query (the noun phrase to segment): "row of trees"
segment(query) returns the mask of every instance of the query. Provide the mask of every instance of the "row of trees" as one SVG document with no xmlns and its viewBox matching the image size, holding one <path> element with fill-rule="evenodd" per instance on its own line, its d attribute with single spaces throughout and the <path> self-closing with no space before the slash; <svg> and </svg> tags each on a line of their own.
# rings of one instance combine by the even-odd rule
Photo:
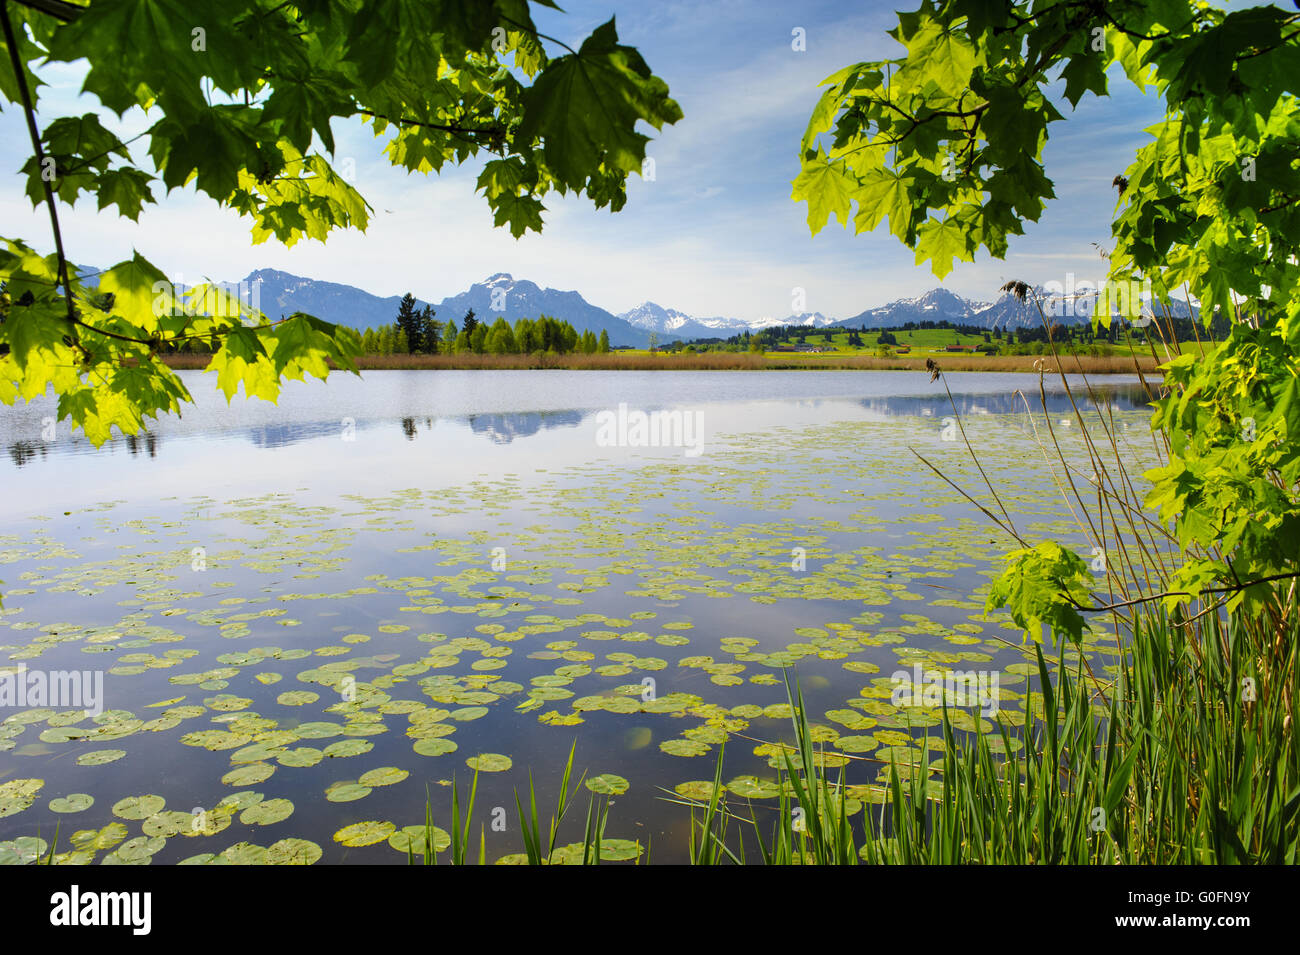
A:
<svg viewBox="0 0 1300 955">
<path fill-rule="evenodd" d="M 608 332 L 603 329 L 598 337 L 589 330 L 579 332 L 567 321 L 543 315 L 536 319 L 520 318 L 512 325 L 500 316 L 491 325 L 479 321 L 471 308 L 464 316 L 459 328 L 454 320 L 440 323 L 430 305 L 418 310 L 414 296 L 408 293 L 401 301 L 395 323 L 377 328 L 368 328 L 360 335 L 361 353 L 373 355 L 410 354 L 526 354 L 535 352 L 578 353 L 608 353 L 610 349 Z"/>
</svg>

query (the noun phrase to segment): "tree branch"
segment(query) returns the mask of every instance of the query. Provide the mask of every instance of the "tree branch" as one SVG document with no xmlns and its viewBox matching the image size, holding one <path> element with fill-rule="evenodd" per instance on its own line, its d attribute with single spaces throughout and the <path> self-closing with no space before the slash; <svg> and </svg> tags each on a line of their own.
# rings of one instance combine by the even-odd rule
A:
<svg viewBox="0 0 1300 955">
<path fill-rule="evenodd" d="M 70 22 L 78 17 L 86 8 L 58 0 L 15 0 L 18 4 L 54 17 L 64 23 Z"/>
<path fill-rule="evenodd" d="M 45 158 L 39 130 L 36 124 L 33 105 L 10 16 L 7 0 L 0 0 L 0 18 L 3 22 L 3 30 L 20 93 L 30 140 L 33 146 L 38 168 L 43 167 Z M 72 335 L 75 341 L 78 321 L 67 272 L 67 264 L 52 186 L 49 180 L 42 176 L 42 185 L 49 213 L 57 254 L 59 279 L 64 288 L 67 310 L 67 319 L 73 327 Z"/>
</svg>

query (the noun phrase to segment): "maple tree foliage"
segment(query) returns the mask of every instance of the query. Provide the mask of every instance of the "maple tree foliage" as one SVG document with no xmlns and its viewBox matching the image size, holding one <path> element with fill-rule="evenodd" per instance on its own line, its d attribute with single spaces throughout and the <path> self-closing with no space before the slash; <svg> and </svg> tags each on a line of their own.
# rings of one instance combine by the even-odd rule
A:
<svg viewBox="0 0 1300 955">
<path fill-rule="evenodd" d="M 59 413 L 99 446 L 117 430 L 134 435 L 149 419 L 192 400 L 184 384 L 158 357 L 159 348 L 201 338 L 215 346 L 210 366 L 228 400 L 238 391 L 275 401 L 282 381 L 355 369 L 359 340 L 351 330 L 299 313 L 272 323 L 225 287 L 172 290 L 161 270 L 138 254 L 100 273 L 95 289 L 83 284 L 59 225 L 56 206 L 85 196 L 135 222 L 164 190 L 190 186 L 252 221 L 252 242 L 324 239 L 336 228 L 366 229 L 372 208 L 335 165 L 334 120 L 369 123 L 393 166 L 424 174 L 490 154 L 477 183 L 497 224 L 517 236 L 542 229 L 547 194 L 583 193 L 597 208 L 622 209 L 628 175 L 641 172 L 648 138 L 637 126 L 660 128 L 681 118 L 681 110 L 635 49 L 619 43 L 614 19 L 595 29 L 576 49 L 537 32 L 527 0 L 209 0 L 96 0 L 86 5 L 53 0 L 0 1 L 0 98 L 22 113 L 33 143 L 24 171 L 32 203 L 49 207 L 55 248 L 23 237 L 0 236 L 0 400 L 31 399 L 54 387 Z M 42 67 L 48 62 L 85 63 L 84 90 L 118 116 L 138 107 L 151 123 L 141 137 L 145 162 L 101 122 L 101 111 L 37 122 Z"/>
<path fill-rule="evenodd" d="M 801 167 L 791 196 L 807 203 L 809 228 L 815 234 L 832 218 L 863 233 L 885 225 L 941 278 L 981 249 L 1001 259 L 1026 221 L 1036 221 L 1055 192 L 1042 160 L 1052 128 L 1086 97 L 1106 97 L 1113 82 L 1130 82 L 1161 97 L 1166 113 L 1118 176 L 1108 280 L 1092 322 L 1109 326 L 1112 312 L 1136 318 L 1142 301 L 1113 291 L 1149 283 L 1157 302 L 1196 301 L 1207 325 L 1216 312 L 1234 320 L 1228 338 L 1200 354 L 1186 353 L 1169 361 L 1151 425 L 1168 447 L 1168 465 L 1147 473 L 1152 526 L 1170 525 L 1181 553 L 1160 597 L 1171 610 L 1198 597 L 1222 595 L 1228 609 L 1287 618 L 1296 596 L 1270 585 L 1297 577 L 1300 524 L 1300 108 L 1300 13 L 1271 4 L 1226 11 L 1202 0 L 925 0 L 889 33 L 904 49 L 898 57 L 849 65 L 828 77 L 800 144 Z M 1009 603 L 1021 618 L 1077 638 L 1081 624 L 1073 594 L 1088 578 L 1087 566 L 1049 542 L 1017 552 L 989 602 Z M 1121 478 L 1098 459 L 1103 485 Z"/>
</svg>

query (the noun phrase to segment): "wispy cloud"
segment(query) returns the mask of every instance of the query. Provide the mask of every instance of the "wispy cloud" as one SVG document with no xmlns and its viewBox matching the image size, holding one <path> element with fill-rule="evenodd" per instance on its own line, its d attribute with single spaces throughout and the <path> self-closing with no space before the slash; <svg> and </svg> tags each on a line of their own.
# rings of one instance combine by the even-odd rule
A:
<svg viewBox="0 0 1300 955">
<path fill-rule="evenodd" d="M 474 187 L 479 161 L 431 178 L 391 168 L 367 125 L 335 122 L 338 155 L 355 161 L 358 187 L 376 210 L 368 233 L 335 233 L 325 246 L 305 239 L 290 250 L 274 242 L 252 246 L 248 222 L 188 189 L 175 191 L 147 209 L 139 226 L 95 210 L 87 199 L 66 215 L 70 254 L 81 263 L 107 264 L 128 257 L 134 247 L 170 273 L 238 279 L 255 268 L 270 267 L 354 285 L 385 295 L 408 290 L 435 301 L 499 270 L 555 287 L 576 289 L 600 306 L 621 312 L 647 299 L 700 316 L 727 315 L 748 319 L 790 314 L 793 288 L 804 289 L 808 309 L 843 318 L 898 297 L 917 295 L 940 282 L 887 233 L 857 236 L 834 223 L 812 238 L 804 205 L 790 201 L 790 182 L 798 170 L 798 142 L 825 76 L 849 62 L 895 55 L 899 48 L 884 32 L 895 22 L 887 7 L 816 2 L 795 7 L 770 0 L 750 2 L 632 4 L 576 1 L 565 4 L 567 14 L 540 12 L 541 28 L 570 42 L 615 14 L 624 41 L 635 44 L 684 107 L 685 119 L 655 136 L 648 149 L 656 164 L 654 182 L 631 179 L 626 208 L 615 216 L 573 196 L 548 198 L 545 233 L 517 240 L 493 226 L 490 211 Z M 1012 237 L 1007 262 L 981 257 L 957 267 L 943 284 L 961 294 L 988 300 L 1007 277 L 1039 282 L 1098 271 L 1094 241 L 1107 245 L 1115 193 L 1109 184 L 1147 138 L 1141 129 L 1159 118 L 1156 103 L 1120 80 L 1113 101 L 1084 100 L 1065 122 L 1054 124 L 1045 162 L 1058 194 L 1038 223 L 1026 223 L 1024 237 Z M 29 207 L 17 169 L 26 158 L 26 135 L 18 112 L 6 110 L 0 121 L 0 206 L 6 231 L 48 248 L 48 221 Z M 94 108 L 93 98 L 78 96 L 81 74 L 76 65 L 47 67 L 45 120 Z M 120 129 L 133 136 L 147 121 L 130 113 Z M 806 51 L 791 49 L 791 30 L 805 29 Z"/>
</svg>

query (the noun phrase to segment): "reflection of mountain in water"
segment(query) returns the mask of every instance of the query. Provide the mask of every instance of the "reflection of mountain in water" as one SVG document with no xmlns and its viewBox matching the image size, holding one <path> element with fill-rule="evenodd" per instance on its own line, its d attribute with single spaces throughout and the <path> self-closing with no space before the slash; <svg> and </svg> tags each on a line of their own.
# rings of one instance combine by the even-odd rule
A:
<svg viewBox="0 0 1300 955">
<path fill-rule="evenodd" d="M 517 438 L 532 436 L 544 430 L 578 427 L 589 413 L 573 410 L 565 411 L 477 415 L 470 416 L 466 419 L 473 433 L 485 435 L 497 444 L 508 444 Z"/>
<path fill-rule="evenodd" d="M 317 422 L 271 425 L 250 429 L 246 433 L 249 440 L 254 446 L 264 448 L 277 448 L 287 446 L 298 442 L 326 436 L 339 437 L 345 433 L 345 425 L 336 420 Z"/>
<path fill-rule="evenodd" d="M 578 427 L 586 415 L 579 411 L 556 411 L 554 412 L 477 415 L 468 417 L 468 422 L 473 433 L 486 435 L 496 444 L 508 444 L 516 438 L 534 435 L 544 430 L 566 427 Z"/>
<path fill-rule="evenodd" d="M 1037 413 L 1043 411 L 1043 400 L 1034 389 L 1024 389 L 1024 398 L 1014 393 L 993 393 L 981 395 L 955 394 L 951 403 L 946 392 L 936 396 L 897 396 L 859 399 L 860 406 L 878 414 L 936 416 L 951 415 L 954 404 L 961 415 L 1023 413 L 1027 410 Z M 1116 410 L 1131 410 L 1145 407 L 1150 400 L 1143 386 L 1135 385 L 1094 387 L 1094 400 L 1103 406 L 1113 405 Z M 1072 411 L 1071 399 L 1064 393 L 1047 392 L 1046 407 L 1049 413 Z M 1076 400 L 1081 411 L 1091 410 L 1092 404 L 1081 389 L 1076 391 Z"/>
</svg>

